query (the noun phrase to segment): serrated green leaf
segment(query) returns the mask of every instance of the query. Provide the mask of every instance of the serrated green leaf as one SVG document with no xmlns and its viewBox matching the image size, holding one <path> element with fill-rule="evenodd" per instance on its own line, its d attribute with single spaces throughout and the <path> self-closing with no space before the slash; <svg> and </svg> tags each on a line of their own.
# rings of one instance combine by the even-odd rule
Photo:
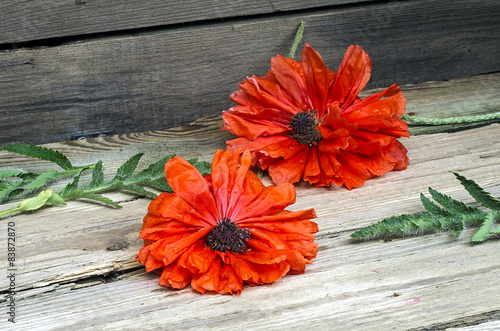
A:
<svg viewBox="0 0 500 331">
<path fill-rule="evenodd" d="M 24 171 L 16 169 L 2 169 L 4 170 L 0 170 L 0 179 L 18 177 L 23 174 L 27 174 Z"/>
<path fill-rule="evenodd" d="M 171 154 L 151 164 L 146 168 L 139 172 L 135 175 L 133 177 L 129 178 L 125 181 L 125 185 L 132 183 L 139 184 L 148 181 L 154 181 L 165 177 L 165 163 L 176 155 Z"/>
<path fill-rule="evenodd" d="M 28 190 L 37 189 L 47 185 L 48 182 L 57 178 L 57 176 L 59 172 L 54 170 L 49 170 L 47 171 L 42 173 L 38 175 L 35 179 L 25 186 L 23 188 L 24 190 Z"/>
<path fill-rule="evenodd" d="M 475 243 L 479 243 L 485 241 L 487 238 L 487 236 L 490 232 L 493 224 L 494 218 L 494 214 L 492 213 L 488 213 L 485 218 L 483 223 L 479 229 L 473 237 L 471 238 L 471 242 Z"/>
<path fill-rule="evenodd" d="M 66 203 L 64 199 L 59 195 L 58 194 L 53 192 L 52 194 L 46 202 L 46 205 L 66 205 Z"/>
<path fill-rule="evenodd" d="M 112 180 L 115 182 L 122 182 L 126 179 L 130 177 L 137 167 L 138 163 L 140 159 L 144 154 L 145 153 L 139 153 L 133 156 L 128 160 L 118 169 L 114 179 Z"/>
<path fill-rule="evenodd" d="M 85 192 L 79 189 L 75 189 L 67 193 L 66 199 L 85 199 L 97 201 L 116 208 L 122 208 L 122 206 L 110 199 L 101 195 L 96 194 L 88 192 Z"/>
<path fill-rule="evenodd" d="M 163 178 L 158 180 L 152 181 L 146 180 L 140 183 L 140 184 L 144 186 L 148 186 L 156 189 L 162 192 L 168 192 L 172 193 L 173 191 L 169 184 L 166 182 L 165 178 Z"/>
<path fill-rule="evenodd" d="M 64 189 L 59 192 L 59 195 L 66 197 L 70 194 L 71 191 L 78 189 L 78 185 L 80 177 L 80 175 L 76 175 L 71 182 L 66 185 Z"/>
<path fill-rule="evenodd" d="M 15 181 L 11 182 L 0 189 L 0 203 L 2 203 L 8 199 L 10 197 L 14 195 L 16 195 L 12 193 L 17 190 L 20 192 L 22 192 L 22 190 L 18 190 L 20 186 L 21 187 L 23 183 L 22 179 L 17 181 Z"/>
<path fill-rule="evenodd" d="M 85 188 L 90 189 L 94 189 L 98 187 L 103 185 L 104 181 L 104 176 L 102 166 L 102 161 L 98 161 L 95 166 L 92 172 L 92 178 L 90 184 Z"/>
<path fill-rule="evenodd" d="M 27 156 L 44 160 L 52 162 L 58 165 L 62 168 L 66 170 L 73 168 L 72 164 L 67 157 L 63 154 L 55 150 L 47 148 L 34 145 L 24 144 L 11 144 L 3 147 L 4 150 L 15 153 Z"/>
<path fill-rule="evenodd" d="M 486 213 L 477 208 L 467 205 L 460 201 L 456 200 L 445 194 L 439 192 L 429 187 L 429 192 L 435 201 L 445 208 L 449 212 L 457 214 L 466 214 L 475 215 L 475 217 L 483 218 Z"/>
<path fill-rule="evenodd" d="M 449 216 L 449 213 L 448 213 L 443 209 L 426 197 L 421 192 L 420 197 L 421 201 L 424 207 L 429 213 L 429 214 L 439 216 Z"/>
<path fill-rule="evenodd" d="M 405 214 L 384 219 L 363 229 L 355 231 L 351 236 L 352 238 L 359 239 L 391 238 L 415 235 L 439 231 L 439 223 L 432 218 L 429 214 L 425 213 L 423 214 L 418 214 L 414 215 L 410 214 Z"/>
<path fill-rule="evenodd" d="M 126 190 L 134 192 L 149 198 L 151 198 L 153 199 L 157 197 L 157 194 L 154 193 L 146 190 L 140 186 L 136 185 L 123 185 L 122 188 Z"/>
<path fill-rule="evenodd" d="M 486 191 L 474 181 L 467 178 L 457 173 L 452 171 L 452 172 L 457 178 L 473 198 L 484 206 L 488 208 L 493 210 L 500 211 L 500 200 L 493 197 L 490 193 Z"/>
</svg>

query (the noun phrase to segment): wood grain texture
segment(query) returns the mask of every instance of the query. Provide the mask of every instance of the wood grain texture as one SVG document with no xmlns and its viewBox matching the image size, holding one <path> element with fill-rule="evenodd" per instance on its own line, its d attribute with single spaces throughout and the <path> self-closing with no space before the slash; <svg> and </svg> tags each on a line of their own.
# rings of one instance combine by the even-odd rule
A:
<svg viewBox="0 0 500 331">
<path fill-rule="evenodd" d="M 246 75 L 263 75 L 269 67 L 270 58 L 278 53 L 287 54 L 299 22 L 303 18 L 307 23 L 304 39 L 320 52 L 329 68 L 336 70 L 348 46 L 357 43 L 370 53 L 373 62 L 372 79 L 369 88 L 386 87 L 393 83 L 404 84 L 433 80 L 437 81 L 476 74 L 496 72 L 500 69 L 500 3 L 488 1 L 448 1 L 377 2 L 346 8 L 269 17 L 260 17 L 251 20 L 185 27 L 118 36 L 65 44 L 55 47 L 13 50 L 0 52 L 0 67 L 2 74 L 0 85 L 0 144 L 14 142 L 44 143 L 71 139 L 73 135 L 86 132 L 109 131 L 114 134 L 163 129 L 184 124 L 197 118 L 220 113 L 231 106 L 229 97 Z"/>
<path fill-rule="evenodd" d="M 22 46 L 22 42 L 51 38 L 58 38 L 77 35 L 86 35 L 98 33 L 173 25 L 176 24 L 256 15 L 277 13 L 321 7 L 372 1 L 377 0 L 302 0 L 298 1 L 236 0 L 195 0 L 167 1 L 151 0 L 130 2 L 126 0 L 107 1 L 103 0 L 87 0 L 83 1 L 67 0 L 60 1 L 52 0 L 47 1 L 5 0 L 0 3 L 0 44 L 12 43 L 12 47 Z"/>
<path fill-rule="evenodd" d="M 476 181 L 495 196 L 500 196 L 500 186 L 497 175 L 500 170 L 500 123 L 453 133 L 414 136 L 401 140 L 409 150 L 410 166 L 403 172 L 392 172 L 369 181 L 362 187 L 351 191 L 335 187 L 326 189 L 297 185 L 297 201 L 289 210 L 315 208 L 320 229 L 316 236 L 320 251 L 304 275 L 286 277 L 272 285 L 245 288 L 241 296 L 200 295 L 189 289 L 177 291 L 159 287 L 157 274 L 146 274 L 134 258 L 142 244 L 137 235 L 150 200 L 133 198 L 117 192 L 108 196 L 124 203 L 121 211 L 73 200 L 65 207 L 50 207 L 31 214 L 8 219 L 16 222 L 18 267 L 18 316 L 16 328 L 41 330 L 74 329 L 144 329 L 165 328 L 175 330 L 204 329 L 232 330 L 241 328 L 278 330 L 307 327 L 312 330 L 378 329 L 393 330 L 429 328 L 435 326 L 467 326 L 479 322 L 491 324 L 500 318 L 500 298 L 497 294 L 500 262 L 494 258 L 498 239 L 472 247 L 468 242 L 474 230 L 467 230 L 458 241 L 446 233 L 388 241 L 354 242 L 348 238 L 352 231 L 394 214 L 423 211 L 418 195 L 430 186 L 469 204 L 473 200 L 448 170 L 455 170 Z M 179 129 L 135 135 L 124 135 L 49 145 L 68 154 L 73 163 L 88 163 L 100 158 L 105 159 L 105 171 L 111 170 L 139 149 L 147 152 L 150 159 L 158 159 L 171 148 L 177 149 L 182 156 L 210 159 L 222 141 L 212 139 L 216 121 L 200 120 L 190 131 Z M 1 164 L 12 162 L 22 168 L 38 167 L 28 159 L 19 156 L 13 161 L 4 151 L 0 155 Z M 0 278 L 0 288 L 6 288 L 6 278 Z M 0 236 L 0 246 L 6 247 L 5 236 Z M 208 139 L 201 139 L 204 130 Z"/>
</svg>

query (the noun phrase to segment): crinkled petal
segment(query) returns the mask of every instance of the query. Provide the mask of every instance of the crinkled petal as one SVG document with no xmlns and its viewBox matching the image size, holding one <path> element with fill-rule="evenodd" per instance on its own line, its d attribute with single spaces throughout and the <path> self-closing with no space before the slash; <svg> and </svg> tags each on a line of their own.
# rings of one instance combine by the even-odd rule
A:
<svg viewBox="0 0 500 331">
<path fill-rule="evenodd" d="M 223 113 L 223 118 L 225 129 L 238 136 L 244 137 L 253 140 L 260 136 L 268 136 L 277 134 L 288 131 L 288 129 L 285 124 L 276 122 L 274 121 L 251 117 L 241 116 L 227 111 Z"/>
<path fill-rule="evenodd" d="M 306 87 L 303 74 L 300 63 L 292 59 L 283 58 L 280 54 L 271 59 L 271 69 L 280 85 L 293 99 L 297 105 L 310 106 L 312 105 L 308 95 L 305 93 Z"/>
<path fill-rule="evenodd" d="M 310 149 L 307 145 L 303 145 L 306 149 L 301 150 L 293 156 L 286 159 L 279 159 L 276 161 L 271 163 L 268 168 L 268 172 L 272 179 L 275 184 L 290 183 L 294 183 L 300 181 L 304 172 L 310 151 Z"/>
<path fill-rule="evenodd" d="M 146 268 L 146 272 L 151 272 L 149 271 L 155 270 L 164 266 L 162 259 L 158 259 L 152 255 L 150 250 L 151 248 L 149 244 L 148 246 L 142 247 L 139 252 L 140 253 L 136 256 L 136 260 L 140 263 L 143 264 Z"/>
<path fill-rule="evenodd" d="M 257 197 L 244 207 L 232 220 L 232 221 L 237 223 L 240 220 L 258 216 L 262 216 L 280 211 L 295 202 L 296 194 L 294 186 L 288 183 L 275 186 L 264 187 L 258 197 Z"/>
<path fill-rule="evenodd" d="M 366 85 L 369 80 L 371 73 L 371 68 L 372 64 L 369 56 L 359 45 L 352 45 L 347 50 L 336 76 L 332 89 L 332 99 L 330 103 L 337 102 L 343 110 L 352 103 Z"/>
<path fill-rule="evenodd" d="M 223 263 L 219 281 L 218 293 L 223 294 L 229 293 L 230 294 L 236 293 L 239 295 L 243 288 L 243 281 L 237 274 L 232 266 L 227 264 L 224 264 Z"/>
<path fill-rule="evenodd" d="M 214 198 L 205 179 L 195 167 L 185 160 L 176 156 L 166 163 L 165 168 L 165 172 L 167 181 L 177 195 L 195 209 L 204 219 L 212 224 L 216 224 L 219 217 Z"/>
<path fill-rule="evenodd" d="M 187 250 L 197 241 L 206 236 L 213 228 L 213 227 L 208 227 L 200 230 L 190 235 L 170 244 L 166 245 L 162 253 L 164 257 L 164 262 L 166 266 L 171 263 Z"/>
<path fill-rule="evenodd" d="M 163 286 L 170 287 L 176 289 L 181 289 L 188 285 L 191 281 L 192 275 L 189 270 L 179 266 L 175 265 L 171 265 L 164 269 L 159 280 L 159 284 Z"/>
<path fill-rule="evenodd" d="M 201 272 L 197 274 L 193 275 L 192 281 L 191 282 L 191 286 L 196 290 L 204 294 L 208 290 L 217 292 L 219 288 L 219 281 L 221 273 L 221 262 L 219 258 L 215 258 L 212 262 L 209 268 L 205 272 Z"/>
<path fill-rule="evenodd" d="M 307 210 L 293 211 L 289 211 L 285 210 L 269 215 L 260 216 L 253 218 L 249 218 L 239 221 L 238 224 L 242 226 L 247 226 L 247 224 L 257 223 L 262 224 L 270 222 L 285 222 L 305 220 L 316 218 L 316 214 L 313 208 Z"/>
<path fill-rule="evenodd" d="M 328 72 L 330 72 L 326 67 L 323 60 L 317 51 L 316 51 L 306 43 L 305 47 L 302 52 L 302 66 L 304 74 L 307 91 L 312 103 L 310 109 L 316 109 L 318 112 L 321 119 L 327 108 L 327 100 L 330 90 L 331 81 L 332 75 Z"/>
<path fill-rule="evenodd" d="M 211 224 L 191 206 L 175 194 L 171 193 L 163 193 L 151 202 L 148 208 L 148 213 L 143 221 L 143 227 L 166 227 L 165 222 L 172 220 L 178 221 L 194 227 L 202 227 Z"/>
</svg>

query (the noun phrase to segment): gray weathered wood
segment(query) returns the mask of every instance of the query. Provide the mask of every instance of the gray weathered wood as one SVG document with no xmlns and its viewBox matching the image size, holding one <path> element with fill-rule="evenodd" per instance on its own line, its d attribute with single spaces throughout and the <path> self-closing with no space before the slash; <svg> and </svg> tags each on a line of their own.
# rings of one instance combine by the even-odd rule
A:
<svg viewBox="0 0 500 331">
<path fill-rule="evenodd" d="M 297 201 L 290 210 L 315 208 L 320 229 L 317 236 L 320 252 L 303 276 L 288 276 L 272 285 L 245 288 L 241 296 L 200 295 L 189 289 L 175 291 L 159 287 L 155 273 L 147 274 L 133 258 L 142 244 L 137 237 L 149 200 L 116 193 L 108 196 L 122 202 L 124 206 L 120 211 L 73 200 L 67 206 L 46 208 L 30 215 L 23 215 L 0 222 L 15 221 L 17 237 L 18 285 L 17 328 L 42 330 L 61 329 L 183 329 L 216 328 L 222 330 L 247 328 L 279 330 L 296 328 L 325 329 L 394 330 L 431 327 L 435 325 L 455 326 L 458 320 L 465 326 L 499 319 L 500 303 L 497 280 L 500 275 L 500 265 L 494 253 L 499 242 L 494 240 L 473 247 L 467 242 L 473 232 L 467 230 L 457 242 L 447 233 L 395 240 L 354 243 L 348 236 L 354 230 L 394 214 L 418 212 L 422 210 L 418 195 L 430 186 L 467 203 L 474 201 L 447 170 L 455 170 L 476 181 L 495 196 L 500 196 L 500 185 L 496 175 L 500 170 L 500 124 L 493 125 L 459 132 L 414 136 L 402 140 L 408 149 L 411 163 L 407 170 L 370 180 L 363 187 L 349 191 L 344 188 L 321 189 L 297 184 Z M 73 161 L 92 162 L 101 158 L 119 164 L 139 149 L 147 152 L 149 158 L 158 158 L 173 147 L 183 156 L 210 159 L 222 141 L 213 138 L 220 133 L 210 120 L 203 131 L 201 119 L 192 131 L 173 130 L 142 135 L 125 135 L 49 145 L 69 154 Z M 26 158 L 16 156 L 14 164 L 22 168 L 36 167 Z M 6 279 L 0 277 L 0 288 L 6 288 Z M 0 159 L 9 161 L 7 152 L 1 152 Z M 0 236 L 0 247 L 5 247 L 5 236 Z"/>
<path fill-rule="evenodd" d="M 261 17 L 248 21 L 226 22 L 111 37 L 66 44 L 56 47 L 12 50 L 0 52 L 0 66 L 2 73 L 0 88 L 0 144 L 14 141 L 36 143 L 66 140 L 81 132 L 109 131 L 114 134 L 162 129 L 183 124 L 203 116 L 217 114 L 231 106 L 229 96 L 246 75 L 263 75 L 269 67 L 270 58 L 278 53 L 287 54 L 300 19 L 305 19 L 308 24 L 303 38 L 321 53 L 330 69 L 336 70 L 347 47 L 356 42 L 372 55 L 373 64 L 371 88 L 381 87 L 396 83 L 402 84 L 444 79 L 498 71 L 500 67 L 500 11 L 498 2 L 477 1 L 424 1 L 370 3 L 341 9 L 333 8 L 320 13 L 298 13 L 277 17 Z"/>
<path fill-rule="evenodd" d="M 328 0 L 272 1 L 256 0 L 252 1 L 244 0 L 193 0 L 171 1 L 150 0 L 133 2 L 122 0 L 107 1 L 103 0 L 93 0 L 77 1 L 73 0 L 55 1 L 4 0 L 0 4 L 0 44 L 12 43 L 12 47 L 23 47 L 22 42 L 51 38 L 56 38 L 142 28 L 147 28 L 184 23 L 239 17 L 251 15 L 269 14 L 331 6 L 377 0 Z"/>
</svg>

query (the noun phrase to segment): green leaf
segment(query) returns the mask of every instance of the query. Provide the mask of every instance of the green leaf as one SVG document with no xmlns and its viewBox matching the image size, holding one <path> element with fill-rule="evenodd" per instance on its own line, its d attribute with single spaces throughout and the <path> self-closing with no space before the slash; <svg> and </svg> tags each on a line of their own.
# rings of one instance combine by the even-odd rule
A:
<svg viewBox="0 0 500 331">
<path fill-rule="evenodd" d="M 2 203 L 8 199 L 9 197 L 15 195 L 12 193 L 19 189 L 19 193 L 23 191 L 18 188 L 21 187 L 23 183 L 24 182 L 21 180 L 15 181 L 8 183 L 9 184 L 3 186 L 0 190 L 0 203 Z"/>
<path fill-rule="evenodd" d="M 439 192 L 429 187 L 429 192 L 435 201 L 441 205 L 449 212 L 457 214 L 468 214 L 475 215 L 480 218 L 484 217 L 486 213 L 482 211 L 477 208 L 467 205 L 460 201 L 456 200 L 445 194 Z"/>
<path fill-rule="evenodd" d="M 430 215 L 426 213 L 413 215 L 411 214 L 405 214 L 384 219 L 383 220 L 360 230 L 355 231 L 351 236 L 352 238 L 359 239 L 390 238 L 415 235 L 434 232 L 441 230 L 438 222 Z"/>
<path fill-rule="evenodd" d="M 27 174 L 24 171 L 15 169 L 2 169 L 4 170 L 0 170 L 0 179 L 10 178 L 14 177 L 18 177 L 23 174 Z"/>
<path fill-rule="evenodd" d="M 122 182 L 126 179 L 130 177 L 135 170 L 141 157 L 145 154 L 143 153 L 138 153 L 125 162 L 117 171 L 115 178 L 112 180 L 115 182 Z"/>
<path fill-rule="evenodd" d="M 391 217 L 354 232 L 351 236 L 356 239 L 364 238 L 369 239 L 402 237 L 400 236 L 414 235 L 445 230 L 451 230 L 455 238 L 459 237 L 466 226 L 476 226 L 481 224 L 481 226 L 475 235 L 471 238 L 471 242 L 478 243 L 486 241 L 488 234 L 500 234 L 500 226 L 493 230 L 491 230 L 493 224 L 496 220 L 500 220 L 500 212 L 495 210 L 498 200 L 492 196 L 473 181 L 466 178 L 454 172 L 455 175 L 474 198 L 484 205 L 494 210 L 490 212 L 486 212 L 474 207 L 469 206 L 429 187 L 429 192 L 436 202 L 440 204 L 443 208 L 424 196 L 421 192 L 420 196 L 423 206 L 429 212 L 415 215 L 406 214 Z"/>
<path fill-rule="evenodd" d="M 92 177 L 91 181 L 87 187 L 86 188 L 90 189 L 94 189 L 98 187 L 103 185 L 104 181 L 104 176 L 102 166 L 102 161 L 98 161 L 95 166 L 92 173 Z"/>
<path fill-rule="evenodd" d="M 421 193 L 420 196 L 421 201 L 425 209 L 432 215 L 447 217 L 451 214 L 445 211 L 445 210 L 441 208 Z"/>
<path fill-rule="evenodd" d="M 96 194 L 89 192 L 85 192 L 81 190 L 77 189 L 71 190 L 73 191 L 68 192 L 66 196 L 64 197 L 68 200 L 69 199 L 85 199 L 97 201 L 116 208 L 122 208 L 122 206 L 110 199 L 101 195 Z"/>
<path fill-rule="evenodd" d="M 78 185 L 80 177 L 80 173 L 79 175 L 75 176 L 73 180 L 65 186 L 65 188 L 61 191 L 58 193 L 63 197 L 68 197 L 71 191 L 78 189 Z"/>
<path fill-rule="evenodd" d="M 30 211 L 38 209 L 44 206 L 52 194 L 52 189 L 48 189 L 39 193 L 37 196 L 23 201 L 22 203 L 18 205 L 21 211 Z"/>
<path fill-rule="evenodd" d="M 134 192 L 149 198 L 151 198 L 153 199 L 157 197 L 157 194 L 154 193 L 146 190 L 141 187 L 142 186 L 134 185 L 123 185 L 122 188 L 126 190 Z"/>
<path fill-rule="evenodd" d="M 154 188 L 162 192 L 173 192 L 172 188 L 170 186 L 166 181 L 164 177 L 160 179 L 156 180 L 144 180 L 140 182 L 140 185 Z"/>
<path fill-rule="evenodd" d="M 23 187 L 23 189 L 28 190 L 42 188 L 40 187 L 46 186 L 49 181 L 53 180 L 58 177 L 57 176 L 59 172 L 54 170 L 49 170 L 40 174 L 32 181 L 27 185 Z"/>
<path fill-rule="evenodd" d="M 67 157 L 63 154 L 59 152 L 52 149 L 47 148 L 34 145 L 24 144 L 11 144 L 3 147 L 4 150 L 15 153 L 27 156 L 44 160 L 52 162 L 58 165 L 62 168 L 66 170 L 73 168 L 72 164 Z"/>
<path fill-rule="evenodd" d="M 46 205 L 51 198 L 52 194 L 53 194 L 51 189 L 41 192 L 36 196 L 25 200 L 18 205 L 14 207 L 9 208 L 5 210 L 0 211 L 0 219 L 5 217 L 14 215 L 29 211 L 32 211 L 40 208 Z"/>
<path fill-rule="evenodd" d="M 479 243 L 485 241 L 487 238 L 487 236 L 490 232 L 493 224 L 494 218 L 494 214 L 492 213 L 488 213 L 483 223 L 479 229 L 473 237 L 471 238 L 471 242 L 475 243 Z"/>
<path fill-rule="evenodd" d="M 175 156 L 174 154 L 170 154 L 154 163 L 150 164 L 147 168 L 142 170 L 132 177 L 125 180 L 125 185 L 130 183 L 134 183 L 138 184 L 139 183 L 155 181 L 165 177 L 165 166 L 166 162 Z"/>
<path fill-rule="evenodd" d="M 56 193 L 52 193 L 52 194 L 46 202 L 46 205 L 66 205 L 66 203 L 64 199 L 59 195 Z"/>
<path fill-rule="evenodd" d="M 457 178 L 469 193 L 473 197 L 480 203 L 485 207 L 493 210 L 500 211 L 500 200 L 494 198 L 491 194 L 487 192 L 480 186 L 475 182 L 455 172 L 451 171 Z"/>
</svg>

